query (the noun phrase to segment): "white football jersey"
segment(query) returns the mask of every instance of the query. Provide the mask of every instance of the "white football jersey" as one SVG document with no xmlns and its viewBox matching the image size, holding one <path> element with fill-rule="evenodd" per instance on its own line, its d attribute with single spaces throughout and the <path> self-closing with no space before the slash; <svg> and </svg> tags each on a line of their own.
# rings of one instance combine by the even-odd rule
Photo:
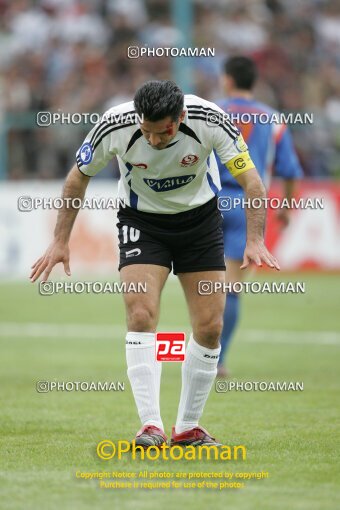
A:
<svg viewBox="0 0 340 510">
<path fill-rule="evenodd" d="M 91 130 L 77 153 L 77 164 L 80 171 L 87 176 L 93 176 L 106 166 L 110 159 L 116 156 L 118 160 L 121 176 L 119 183 L 119 198 L 123 199 L 127 205 L 140 211 L 165 214 L 173 214 L 189 210 L 205 204 L 216 195 L 221 188 L 218 168 L 213 151 L 215 149 L 222 162 L 227 165 L 234 177 L 253 166 L 241 135 L 237 128 L 225 118 L 225 112 L 215 104 L 194 95 L 185 95 L 184 108 L 186 113 L 177 133 L 168 146 L 161 150 L 153 149 L 141 132 L 133 101 L 116 106 L 107 111 L 100 122 Z M 217 116 L 224 121 L 215 122 Z"/>
</svg>

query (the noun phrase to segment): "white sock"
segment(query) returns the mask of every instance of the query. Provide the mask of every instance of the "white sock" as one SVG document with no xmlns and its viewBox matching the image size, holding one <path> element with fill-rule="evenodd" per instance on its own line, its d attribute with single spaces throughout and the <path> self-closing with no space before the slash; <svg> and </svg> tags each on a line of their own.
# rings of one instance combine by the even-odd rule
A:
<svg viewBox="0 0 340 510">
<path fill-rule="evenodd" d="M 160 414 L 160 384 L 162 363 L 157 361 L 155 355 L 155 333 L 150 333 L 128 332 L 126 338 L 126 346 L 127 372 L 130 382 L 138 412 L 142 425 L 154 425 L 164 430 Z"/>
<path fill-rule="evenodd" d="M 185 360 L 182 365 L 182 386 L 177 419 L 175 429 L 178 434 L 197 426 L 217 372 L 217 366 L 219 355 L 221 348 L 211 349 L 202 346 L 197 343 L 191 334 L 187 347 Z"/>
</svg>

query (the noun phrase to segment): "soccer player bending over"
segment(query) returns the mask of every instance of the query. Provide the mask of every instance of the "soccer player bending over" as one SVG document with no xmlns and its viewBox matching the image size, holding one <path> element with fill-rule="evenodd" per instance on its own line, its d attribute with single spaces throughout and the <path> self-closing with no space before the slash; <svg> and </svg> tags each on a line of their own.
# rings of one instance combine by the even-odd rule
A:
<svg viewBox="0 0 340 510">
<path fill-rule="evenodd" d="M 198 281 L 205 280 L 224 283 L 225 277 L 222 218 L 217 206 L 217 194 L 220 188 L 220 179 L 214 149 L 231 174 L 235 177 L 249 199 L 265 197 L 265 189 L 244 144 L 239 131 L 233 124 L 224 119 L 209 124 L 209 116 L 215 118 L 224 112 L 215 104 L 193 95 L 184 95 L 175 83 L 168 81 L 150 81 L 141 86 L 135 94 L 134 101 L 122 104 L 109 110 L 100 122 L 90 131 L 76 157 L 77 164 L 72 168 L 65 182 L 63 197 L 83 199 L 90 178 L 103 168 L 112 157 L 117 156 L 120 168 L 119 195 L 128 205 L 118 211 L 120 260 L 119 269 L 122 282 L 131 283 L 146 282 L 148 292 L 144 294 L 124 294 L 127 320 L 126 351 L 128 374 L 142 427 L 136 434 L 136 444 L 146 447 L 153 445 L 161 446 L 167 439 L 160 413 L 160 393 L 161 363 L 155 360 L 155 336 L 159 315 L 161 292 L 171 270 L 178 275 L 186 297 L 192 326 L 192 331 L 182 367 L 182 385 L 176 424 L 172 429 L 171 444 L 188 445 L 209 445 L 220 444 L 198 423 L 216 375 L 225 300 L 223 292 L 204 295 L 198 294 Z M 32 267 L 31 280 L 35 281 L 42 274 L 45 282 L 55 264 L 63 262 L 66 274 L 70 275 L 68 243 L 77 210 L 64 208 L 59 211 L 53 242 L 41 258 Z M 248 209 L 247 214 L 247 242 L 244 252 L 244 265 L 266 263 L 269 267 L 279 269 L 278 261 L 266 250 L 263 239 L 265 216 L 264 209 Z M 139 123 L 137 116 L 130 117 L 136 113 L 144 120 Z"/>
</svg>

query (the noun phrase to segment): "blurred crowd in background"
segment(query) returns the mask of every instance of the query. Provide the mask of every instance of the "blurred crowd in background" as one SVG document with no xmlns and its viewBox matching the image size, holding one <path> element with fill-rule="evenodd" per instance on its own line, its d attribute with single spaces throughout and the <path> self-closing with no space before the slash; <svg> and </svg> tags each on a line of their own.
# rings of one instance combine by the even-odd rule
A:
<svg viewBox="0 0 340 510">
<path fill-rule="evenodd" d="M 7 129 L 8 156 L 7 165 L 9 179 L 39 178 L 47 179 L 63 177 L 74 163 L 75 153 L 85 134 L 92 126 L 57 125 L 49 128 L 39 128 L 34 125 L 34 111 L 86 112 L 101 113 L 112 106 L 132 99 L 136 88 L 149 79 L 172 79 L 172 57 L 127 59 L 127 47 L 135 45 L 154 47 L 182 46 L 183 36 L 172 23 L 170 0 L 0 0 L 0 124 Z M 314 112 L 314 125 L 291 126 L 297 150 L 307 178 L 339 177 L 340 171 L 340 3 L 333 0 L 194 0 L 193 46 L 215 48 L 215 57 L 193 58 L 195 94 L 214 101 L 223 96 L 219 79 L 224 59 L 230 55 L 241 54 L 252 56 L 258 64 L 260 76 L 255 93 L 259 99 L 284 112 Z"/>
</svg>

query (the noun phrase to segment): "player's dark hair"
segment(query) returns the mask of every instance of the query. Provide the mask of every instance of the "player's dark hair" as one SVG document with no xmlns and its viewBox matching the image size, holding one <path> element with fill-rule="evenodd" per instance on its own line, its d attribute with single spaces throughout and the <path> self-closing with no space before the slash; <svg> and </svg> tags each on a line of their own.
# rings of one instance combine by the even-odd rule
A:
<svg viewBox="0 0 340 510">
<path fill-rule="evenodd" d="M 254 61 L 250 58 L 243 56 L 235 56 L 226 60 L 224 66 L 224 70 L 225 74 L 231 76 L 233 79 L 237 88 L 244 90 L 251 90 L 255 83 L 258 75 L 256 66 Z"/>
<path fill-rule="evenodd" d="M 165 81 L 152 80 L 145 83 L 136 91 L 134 98 L 134 104 L 136 112 L 140 117 L 142 116 L 147 120 L 153 122 L 161 120 L 169 116 L 171 117 L 172 121 L 177 122 L 183 110 L 184 104 L 184 96 L 182 90 L 173 82 L 169 80 Z"/>
</svg>

